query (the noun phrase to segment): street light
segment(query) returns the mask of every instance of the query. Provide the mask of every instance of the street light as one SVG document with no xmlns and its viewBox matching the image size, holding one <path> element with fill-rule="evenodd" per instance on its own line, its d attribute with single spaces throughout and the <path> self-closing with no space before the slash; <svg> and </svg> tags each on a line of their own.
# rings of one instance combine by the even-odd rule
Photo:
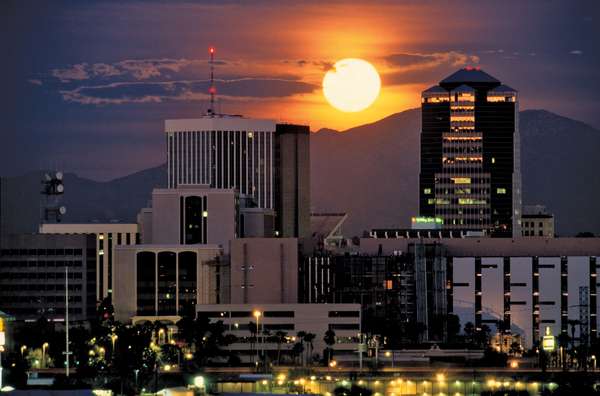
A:
<svg viewBox="0 0 600 396">
<path fill-rule="evenodd" d="M 118 335 L 114 334 L 111 335 L 112 347 L 112 348 L 114 352 L 115 344 L 116 340 L 118 339 Z"/>
<path fill-rule="evenodd" d="M 592 365 L 593 363 L 593 371 L 596 371 L 596 356 L 594 355 L 592 355 L 591 358 L 593 362 Z"/>
<path fill-rule="evenodd" d="M 256 330 L 257 334 L 256 339 L 257 343 L 256 348 L 256 366 L 258 370 L 259 361 L 260 357 L 258 344 L 259 340 L 260 329 L 259 324 L 259 320 L 262 314 L 260 311 L 256 310 L 253 313 L 253 315 L 256 319 Z"/>
<path fill-rule="evenodd" d="M 46 368 L 46 359 L 45 355 L 46 353 L 46 349 L 49 347 L 49 343 L 48 342 L 44 342 L 42 346 L 42 360 L 43 368 Z"/>
<path fill-rule="evenodd" d="M 24 355 L 25 350 L 27 350 L 27 346 L 26 345 L 22 345 L 20 348 L 21 356 L 23 359 Z"/>
</svg>

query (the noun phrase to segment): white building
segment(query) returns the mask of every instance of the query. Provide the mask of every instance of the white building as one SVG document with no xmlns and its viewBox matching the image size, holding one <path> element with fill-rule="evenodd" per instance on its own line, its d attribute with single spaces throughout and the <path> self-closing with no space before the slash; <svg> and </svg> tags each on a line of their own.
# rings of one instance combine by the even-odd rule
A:
<svg viewBox="0 0 600 396">
<path fill-rule="evenodd" d="M 274 137 L 276 126 L 275 121 L 242 118 L 241 116 L 215 115 L 194 119 L 165 120 L 165 128 L 167 143 L 168 188 L 189 184 L 205 184 L 213 188 L 224 189 L 237 188 L 240 194 L 253 197 L 257 206 L 261 208 L 274 208 Z"/>
<path fill-rule="evenodd" d="M 96 236 L 96 250 L 97 254 L 96 267 L 96 299 L 100 300 L 109 295 L 112 291 L 112 287 L 114 255 L 114 250 L 116 246 L 127 245 L 134 245 L 139 243 L 139 233 L 137 224 L 123 223 L 49 223 L 40 225 L 39 232 L 43 234 L 92 234 Z"/>
</svg>

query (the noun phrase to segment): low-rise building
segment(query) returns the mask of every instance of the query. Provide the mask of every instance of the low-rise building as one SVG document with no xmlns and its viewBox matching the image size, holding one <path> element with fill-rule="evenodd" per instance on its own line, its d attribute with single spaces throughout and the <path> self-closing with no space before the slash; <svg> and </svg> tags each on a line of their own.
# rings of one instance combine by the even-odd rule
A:
<svg viewBox="0 0 600 396">
<path fill-rule="evenodd" d="M 98 301 L 112 294 L 113 265 L 114 259 L 114 250 L 116 246 L 127 245 L 134 245 L 138 243 L 140 238 L 138 224 L 132 223 L 42 223 L 39 228 L 40 234 L 62 234 L 66 235 L 75 234 L 80 234 L 93 235 L 96 240 L 96 276 L 95 283 L 96 295 L 95 299 Z"/>
<path fill-rule="evenodd" d="M 138 320 L 148 320 L 153 321 L 163 317 L 171 318 L 171 322 L 175 322 L 183 315 L 194 315 L 196 304 L 217 304 L 222 302 L 223 295 L 228 299 L 228 266 L 222 264 L 222 249 L 215 245 L 137 245 L 116 247 L 115 256 L 113 302 L 116 320 L 130 322 L 134 317 Z"/>
<path fill-rule="evenodd" d="M 61 321 L 65 320 L 65 290 L 68 289 L 69 299 L 69 316 L 71 321 L 84 321 L 95 315 L 96 299 L 96 238 L 92 235 L 30 234 L 4 235 L 0 252 L 0 309 L 19 320 L 35 320 L 43 316 L 50 320 Z"/>
<path fill-rule="evenodd" d="M 198 315 L 207 317 L 212 321 L 222 321 L 226 328 L 226 332 L 236 336 L 236 342 L 227 348 L 236 353 L 244 363 L 262 362 L 268 364 L 268 362 L 285 364 L 305 362 L 314 362 L 322 359 L 327 345 L 324 338 L 327 331 L 332 330 L 335 334 L 334 343 L 330 346 L 333 350 L 333 358 L 337 361 L 356 361 L 361 325 L 361 310 L 359 304 L 215 304 L 211 305 L 198 305 Z M 312 334 L 310 342 L 302 339 L 302 334 Z M 298 348 L 294 349 L 294 345 L 299 343 L 303 345 L 303 351 L 299 352 Z"/>
</svg>

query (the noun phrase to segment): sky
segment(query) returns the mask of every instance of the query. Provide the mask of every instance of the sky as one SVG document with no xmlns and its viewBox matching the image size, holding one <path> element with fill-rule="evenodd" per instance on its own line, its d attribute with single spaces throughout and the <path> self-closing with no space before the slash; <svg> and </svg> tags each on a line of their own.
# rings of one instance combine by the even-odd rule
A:
<svg viewBox="0 0 600 396">
<path fill-rule="evenodd" d="M 4 55 L 0 64 L 0 101 L 2 112 L 0 155 L 0 176 L 10 176 L 41 168 L 57 168 L 97 180 L 107 180 L 164 163 L 164 119 L 197 117 L 206 112 L 209 69 L 207 48 L 216 47 L 217 110 L 224 113 L 308 124 L 314 132 L 321 128 L 344 129 L 368 123 L 420 105 L 420 92 L 462 67 L 477 66 L 519 91 L 521 109 L 544 109 L 600 127 L 600 2 L 594 1 L 322 1 L 216 1 L 212 2 L 156 1 L 49 1 L 5 0 L 0 3 L 0 44 Z M 338 59 L 359 57 L 375 65 L 382 79 L 380 96 L 366 111 L 346 114 L 329 106 L 320 89 L 324 75 Z"/>
</svg>

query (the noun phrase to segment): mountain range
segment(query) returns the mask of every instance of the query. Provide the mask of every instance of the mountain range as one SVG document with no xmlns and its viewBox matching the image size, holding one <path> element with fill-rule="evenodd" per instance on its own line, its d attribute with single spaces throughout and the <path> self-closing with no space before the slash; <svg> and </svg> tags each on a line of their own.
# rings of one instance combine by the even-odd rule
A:
<svg viewBox="0 0 600 396">
<path fill-rule="evenodd" d="M 418 189 L 420 110 L 414 109 L 394 114 L 376 122 L 340 132 L 324 128 L 311 135 L 311 175 L 312 209 L 318 212 L 347 212 L 349 216 L 344 228 L 346 236 L 360 235 L 365 229 L 389 227 L 409 227 L 410 217 L 418 214 Z M 600 194 L 600 131 L 580 122 L 543 110 L 528 110 L 520 112 L 521 158 L 524 204 L 544 204 L 556 217 L 556 230 L 559 235 L 573 235 L 584 230 L 600 234 L 600 210 L 598 198 Z M 63 202 L 68 211 L 62 220 L 66 222 L 113 221 L 134 222 L 139 208 L 147 206 L 152 188 L 166 186 L 166 166 L 162 165 L 107 182 L 99 182 L 79 177 L 71 172 L 65 175 L 65 193 Z M 35 232 L 40 215 L 40 170 L 17 177 L 2 178 L 2 232 Z"/>
</svg>

